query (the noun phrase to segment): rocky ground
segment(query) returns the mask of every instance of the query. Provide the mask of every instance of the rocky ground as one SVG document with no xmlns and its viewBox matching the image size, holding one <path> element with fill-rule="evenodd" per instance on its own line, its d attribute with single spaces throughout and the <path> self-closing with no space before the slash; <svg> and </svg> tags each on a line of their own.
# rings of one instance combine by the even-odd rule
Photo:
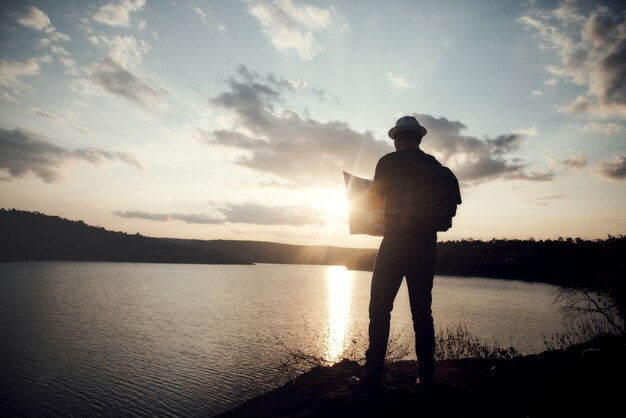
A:
<svg viewBox="0 0 626 418">
<path fill-rule="evenodd" d="M 535 355 L 521 356 L 510 360 L 466 359 L 438 361 L 436 374 L 437 386 L 431 391 L 425 392 L 415 389 L 416 365 L 414 361 L 401 361 L 390 365 L 384 393 L 378 396 L 351 393 L 346 383 L 352 375 L 361 376 L 363 371 L 358 363 L 345 360 L 330 367 L 317 367 L 276 389 L 244 403 L 236 408 L 221 414 L 218 418 L 269 417 L 469 417 L 584 417 L 597 418 L 626 416 L 626 337 L 601 338 L 562 350 L 554 350 Z"/>
</svg>

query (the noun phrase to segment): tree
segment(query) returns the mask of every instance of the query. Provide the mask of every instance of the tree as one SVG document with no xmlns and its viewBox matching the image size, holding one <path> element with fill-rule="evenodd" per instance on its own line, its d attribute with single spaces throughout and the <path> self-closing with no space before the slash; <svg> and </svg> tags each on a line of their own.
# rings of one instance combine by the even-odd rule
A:
<svg viewBox="0 0 626 418">
<path fill-rule="evenodd" d="M 601 318 L 609 325 L 611 333 L 626 334 L 626 237 L 622 236 L 616 237 L 609 235 L 608 239 L 602 243 L 606 246 L 603 259 L 596 260 L 597 273 L 580 282 L 579 284 L 563 287 L 555 300 L 563 305 L 563 309 L 574 317 L 590 319 L 586 324 L 597 324 L 594 318 Z"/>
</svg>

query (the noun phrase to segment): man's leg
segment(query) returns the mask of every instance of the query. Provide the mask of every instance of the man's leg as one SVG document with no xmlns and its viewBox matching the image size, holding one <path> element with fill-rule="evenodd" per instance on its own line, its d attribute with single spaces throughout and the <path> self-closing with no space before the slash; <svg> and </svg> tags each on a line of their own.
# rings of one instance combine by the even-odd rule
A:
<svg viewBox="0 0 626 418">
<path fill-rule="evenodd" d="M 366 353 L 365 375 L 376 378 L 381 375 L 384 369 L 384 362 L 390 330 L 390 318 L 394 300 L 403 278 L 403 273 L 398 250 L 392 241 L 383 239 L 377 255 L 372 277 L 369 311 L 369 347 Z"/>
<path fill-rule="evenodd" d="M 414 250 L 414 260 L 407 273 L 407 284 L 415 334 L 416 354 L 418 362 L 418 376 L 421 382 L 431 383 L 434 379 L 435 358 L 434 360 L 435 342 L 434 326 L 431 307 L 432 303 L 432 292 L 436 252 L 436 243 L 418 243 Z"/>
</svg>

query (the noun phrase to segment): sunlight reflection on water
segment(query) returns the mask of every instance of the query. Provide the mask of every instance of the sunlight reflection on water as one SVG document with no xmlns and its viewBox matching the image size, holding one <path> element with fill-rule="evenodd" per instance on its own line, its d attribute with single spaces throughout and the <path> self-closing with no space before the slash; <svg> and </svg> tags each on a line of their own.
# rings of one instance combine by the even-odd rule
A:
<svg viewBox="0 0 626 418">
<path fill-rule="evenodd" d="M 350 322 L 350 308 L 352 304 L 353 282 L 352 274 L 344 266 L 331 266 L 326 272 L 326 283 L 328 295 L 328 322 L 329 330 L 327 360 L 334 362 L 340 360 L 342 354 L 344 350 L 345 340 Z"/>
</svg>

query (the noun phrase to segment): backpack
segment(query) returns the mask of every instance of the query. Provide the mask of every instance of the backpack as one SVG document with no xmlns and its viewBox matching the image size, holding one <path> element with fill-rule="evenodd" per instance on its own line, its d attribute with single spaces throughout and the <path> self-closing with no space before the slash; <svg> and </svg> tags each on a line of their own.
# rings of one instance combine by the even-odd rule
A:
<svg viewBox="0 0 626 418">
<path fill-rule="evenodd" d="M 403 215 L 402 224 L 422 230 L 447 231 L 452 225 L 452 219 L 456 214 L 457 206 L 462 203 L 458 181 L 456 177 L 449 168 L 441 165 L 431 165 L 412 160 L 408 163 L 407 174 L 407 185 L 404 198 Z"/>
</svg>

